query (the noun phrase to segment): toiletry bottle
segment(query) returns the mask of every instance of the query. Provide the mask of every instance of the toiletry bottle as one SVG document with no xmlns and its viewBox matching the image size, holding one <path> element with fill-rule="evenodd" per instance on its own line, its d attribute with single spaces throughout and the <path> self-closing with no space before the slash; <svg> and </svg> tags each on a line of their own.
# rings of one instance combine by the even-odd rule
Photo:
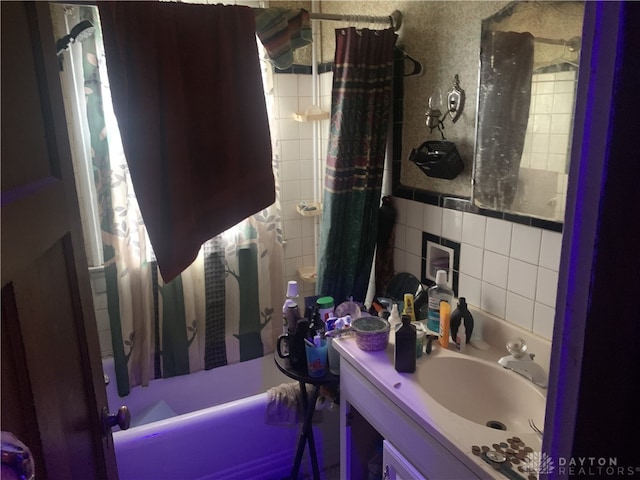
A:
<svg viewBox="0 0 640 480">
<path fill-rule="evenodd" d="M 448 348 L 449 344 L 450 317 L 451 313 L 451 306 L 446 301 L 442 301 L 440 305 L 439 316 L 440 314 L 440 321 L 439 342 L 443 348 Z"/>
<path fill-rule="evenodd" d="M 404 315 L 408 315 L 411 317 L 411 321 L 415 323 L 416 319 L 414 305 L 414 294 L 404 293 L 404 306 L 402 314 Z"/>
<path fill-rule="evenodd" d="M 416 329 L 411 323 L 411 317 L 407 315 L 402 315 L 402 326 L 395 332 L 395 349 L 394 353 L 395 361 L 395 369 L 399 372 L 413 373 L 416 368 L 416 348 L 417 336 Z"/>
<path fill-rule="evenodd" d="M 401 318 L 399 312 L 397 303 L 393 303 L 391 309 L 391 313 L 388 320 L 389 320 L 390 326 L 394 328 L 395 327 L 401 323 Z"/>
<path fill-rule="evenodd" d="M 299 295 L 298 292 L 298 286 L 297 281 L 289 281 L 287 287 L 286 298 L 283 305 L 283 334 L 287 334 L 287 332 L 295 330 L 295 323 L 300 317 L 299 309 L 297 304 Z"/>
<path fill-rule="evenodd" d="M 474 320 L 472 315 L 468 310 L 465 297 L 459 297 L 458 305 L 451 315 L 450 323 L 451 335 L 452 340 L 456 341 L 458 329 L 460 325 L 464 324 L 466 333 L 466 343 L 468 344 L 470 341 L 474 327 Z"/>
<path fill-rule="evenodd" d="M 427 328 L 438 335 L 441 327 L 439 325 L 440 321 L 440 302 L 445 301 L 450 305 L 452 304 L 453 292 L 447 285 L 447 274 L 445 270 L 438 270 L 436 276 L 436 281 L 435 285 L 429 288 L 427 292 L 428 296 L 428 309 Z"/>
<path fill-rule="evenodd" d="M 317 299 L 316 304 L 317 305 L 320 317 L 320 320 L 324 322 L 334 314 L 334 301 L 333 297 L 329 296 L 325 296 Z"/>
<path fill-rule="evenodd" d="M 457 348 L 460 352 L 464 352 L 466 348 L 467 337 L 464 322 L 462 322 L 459 327 L 457 333 L 456 340 L 456 344 Z"/>
</svg>

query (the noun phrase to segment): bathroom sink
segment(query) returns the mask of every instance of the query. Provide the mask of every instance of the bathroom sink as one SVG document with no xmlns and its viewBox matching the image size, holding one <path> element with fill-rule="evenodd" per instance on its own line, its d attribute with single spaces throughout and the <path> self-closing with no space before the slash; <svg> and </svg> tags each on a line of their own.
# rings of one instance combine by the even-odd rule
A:
<svg viewBox="0 0 640 480">
<path fill-rule="evenodd" d="M 471 421 L 488 427 L 515 433 L 532 433 L 528 422 L 531 418 L 539 426 L 544 425 L 545 397 L 532 383 L 515 373 L 485 361 L 461 356 L 433 356 L 425 360 L 416 371 L 419 383 L 432 398 L 450 411 Z"/>
</svg>

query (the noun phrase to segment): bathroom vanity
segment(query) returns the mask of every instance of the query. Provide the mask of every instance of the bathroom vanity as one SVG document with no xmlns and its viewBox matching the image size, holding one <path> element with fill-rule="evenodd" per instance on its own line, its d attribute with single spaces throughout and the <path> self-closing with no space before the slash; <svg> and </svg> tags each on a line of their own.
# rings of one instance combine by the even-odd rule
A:
<svg viewBox="0 0 640 480">
<path fill-rule="evenodd" d="M 340 434 L 341 450 L 341 478 L 367 478 L 370 470 L 381 472 L 383 478 L 438 479 L 507 478 L 471 450 L 473 446 L 495 449 L 492 445 L 509 442 L 515 437 L 534 452 L 540 452 L 542 439 L 527 424 L 530 417 L 538 425 L 544 425 L 545 391 L 519 375 L 500 367 L 496 362 L 505 352 L 504 347 L 479 351 L 469 345 L 464 354 L 455 350 L 455 345 L 445 349 L 434 343 L 433 352 L 418 359 L 416 373 L 398 373 L 394 367 L 394 334 L 392 330 L 386 350 L 368 353 L 359 349 L 354 338 L 346 335 L 333 343 L 340 354 L 341 418 Z M 504 426 L 506 431 L 488 427 L 487 423 Z M 513 470 L 525 479 L 528 473 L 518 472 L 513 464 Z M 541 364 L 547 370 L 549 362 Z M 526 460 L 519 463 L 525 467 Z"/>
</svg>

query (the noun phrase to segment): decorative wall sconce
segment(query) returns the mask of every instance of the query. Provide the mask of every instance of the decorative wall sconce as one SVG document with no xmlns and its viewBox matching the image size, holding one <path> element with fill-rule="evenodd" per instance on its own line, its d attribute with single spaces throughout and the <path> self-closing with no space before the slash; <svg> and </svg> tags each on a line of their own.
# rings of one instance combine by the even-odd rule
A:
<svg viewBox="0 0 640 480">
<path fill-rule="evenodd" d="M 460 88 L 458 75 L 456 74 L 454 78 L 454 84 L 447 94 L 447 111 L 449 115 L 454 123 L 458 120 L 464 108 L 465 94 L 464 90 Z M 436 127 L 440 131 L 443 140 L 445 140 L 444 131 L 444 125 L 443 120 L 441 120 L 442 113 L 436 104 L 434 106 L 433 96 L 429 98 L 429 104 L 425 114 L 426 118 L 426 124 L 431 133 Z"/>
<path fill-rule="evenodd" d="M 460 88 L 459 81 L 459 77 L 457 73 L 454 78 L 454 84 L 448 93 L 447 98 L 448 112 L 451 118 L 454 123 L 457 121 L 461 114 L 464 107 L 465 96 L 465 92 Z"/>
<path fill-rule="evenodd" d="M 419 147 L 411 151 L 409 159 L 429 177 L 439 178 L 449 180 L 455 179 L 464 169 L 464 164 L 454 143 L 447 141 L 444 134 L 444 120 L 447 112 L 454 123 L 458 120 L 463 110 L 465 98 L 465 92 L 460 88 L 458 75 L 456 73 L 453 87 L 447 92 L 446 111 L 444 116 L 434 101 L 434 96 L 430 97 L 426 114 L 426 125 L 432 133 L 436 127 L 442 135 L 442 141 L 426 141 Z"/>
</svg>

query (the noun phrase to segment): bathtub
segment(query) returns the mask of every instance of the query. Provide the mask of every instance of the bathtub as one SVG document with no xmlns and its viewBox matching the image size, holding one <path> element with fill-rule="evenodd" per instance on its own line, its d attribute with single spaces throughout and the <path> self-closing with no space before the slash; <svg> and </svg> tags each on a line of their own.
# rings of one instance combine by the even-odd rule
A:
<svg viewBox="0 0 640 480">
<path fill-rule="evenodd" d="M 265 479 L 279 479 L 289 476 L 299 435 L 299 426 L 274 426 L 264 423 L 268 388 L 293 381 L 276 370 L 272 354 L 262 358 L 179 377 L 152 381 L 148 387 L 135 387 L 128 396 L 120 398 L 117 394 L 112 359 L 104 359 L 103 364 L 105 372 L 113 381 L 107 387 L 109 407 L 113 413 L 121 405 L 127 405 L 132 413 L 132 427 L 125 431 L 114 431 L 113 436 L 120 480 Z M 338 407 L 332 411 L 323 410 L 323 421 L 313 427 L 320 466 L 326 467 L 339 464 Z M 307 449 L 303 458 L 301 473 L 311 474 Z"/>
</svg>

